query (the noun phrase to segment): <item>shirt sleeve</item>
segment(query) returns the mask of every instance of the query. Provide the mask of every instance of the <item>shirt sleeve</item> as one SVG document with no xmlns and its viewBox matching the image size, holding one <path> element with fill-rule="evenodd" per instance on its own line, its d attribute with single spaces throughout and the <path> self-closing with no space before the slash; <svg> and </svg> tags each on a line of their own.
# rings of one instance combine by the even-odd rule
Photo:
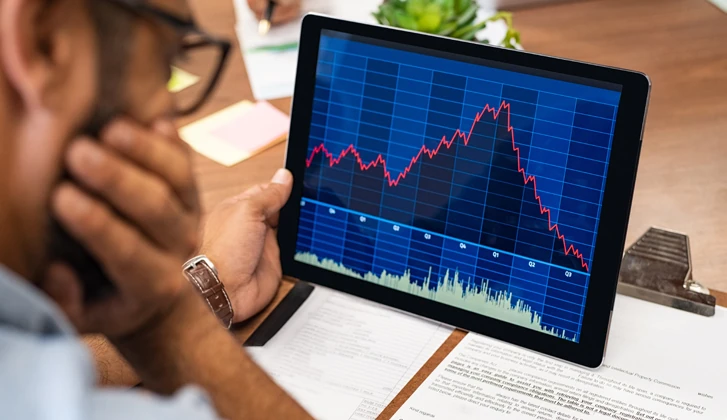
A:
<svg viewBox="0 0 727 420">
<path fill-rule="evenodd" d="M 219 420 L 212 405 L 204 392 L 196 387 L 189 386 L 179 391 L 173 397 L 160 397 L 150 393 L 128 390 L 119 390 L 101 389 L 94 391 L 91 397 L 90 412 L 87 418 L 91 420 L 132 420 Z"/>
<path fill-rule="evenodd" d="M 0 326 L 0 406 L 0 419 L 49 420 L 219 420 L 210 401 L 201 389 L 194 387 L 183 388 L 171 397 L 161 397 L 147 392 L 122 389 L 98 388 L 91 358 L 83 343 L 73 336 L 40 337 Z"/>
</svg>

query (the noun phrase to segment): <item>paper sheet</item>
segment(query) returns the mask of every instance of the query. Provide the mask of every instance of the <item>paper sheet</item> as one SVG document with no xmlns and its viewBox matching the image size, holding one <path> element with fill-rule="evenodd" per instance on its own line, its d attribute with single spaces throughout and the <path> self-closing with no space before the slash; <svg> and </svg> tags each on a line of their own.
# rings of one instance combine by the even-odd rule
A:
<svg viewBox="0 0 727 420">
<path fill-rule="evenodd" d="M 268 34 L 261 36 L 258 32 L 258 22 L 244 0 L 235 0 L 237 23 L 236 28 L 254 97 L 258 100 L 265 100 L 289 96 L 293 95 L 298 54 L 296 49 L 279 52 L 267 51 L 254 51 L 262 47 L 266 47 L 293 43 L 299 41 L 302 19 L 287 24 L 273 26 Z M 382 0 L 305 0 L 303 4 L 303 14 L 313 12 L 330 15 L 339 18 L 364 23 L 377 24 L 372 15 Z M 507 27 L 504 22 L 493 22 L 477 36 L 498 42 L 504 38 Z M 478 14 L 482 19 L 494 14 L 495 10 L 481 9 Z"/>
<path fill-rule="evenodd" d="M 315 290 L 291 319 L 264 347 L 247 348 L 252 357 L 316 419 L 331 420 L 369 420 L 375 418 L 449 336 L 452 329 L 437 323 L 412 316 L 357 298 L 317 286 Z"/>
<path fill-rule="evenodd" d="M 255 104 L 248 101 L 243 101 L 182 128 L 180 132 L 181 138 L 189 144 L 199 153 L 226 166 L 231 166 L 249 158 L 274 145 L 284 140 L 289 128 L 289 117 L 267 102 L 259 102 Z"/>
<path fill-rule="evenodd" d="M 708 0 L 723 11 L 727 13 L 727 0 Z"/>
<path fill-rule="evenodd" d="M 444 419 L 469 420 L 491 419 L 594 420 L 616 419 L 623 420 L 724 420 L 727 416 L 727 366 L 725 359 L 727 348 L 727 310 L 720 308 L 712 319 L 619 295 L 614 312 L 608 349 L 604 365 L 596 370 L 587 370 L 471 333 L 455 348 L 393 417 L 397 420 Z"/>
<path fill-rule="evenodd" d="M 273 26 L 268 34 L 264 36 L 259 35 L 257 19 L 247 6 L 245 0 L 235 0 L 237 23 L 236 28 L 254 97 L 258 100 L 264 100 L 289 96 L 293 94 L 298 54 L 296 49 L 280 52 L 252 51 L 260 47 L 286 44 L 299 41 L 302 19 L 286 24 Z M 305 0 L 303 4 L 303 13 L 314 12 L 332 15 L 360 22 L 375 23 L 371 13 L 379 4 L 380 0 L 339 1 L 331 0 Z"/>
</svg>

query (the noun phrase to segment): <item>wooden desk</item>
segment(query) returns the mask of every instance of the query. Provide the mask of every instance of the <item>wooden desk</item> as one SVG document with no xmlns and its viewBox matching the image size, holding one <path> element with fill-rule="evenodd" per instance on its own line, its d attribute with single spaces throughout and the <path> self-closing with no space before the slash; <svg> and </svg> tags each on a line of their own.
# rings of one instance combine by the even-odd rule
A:
<svg viewBox="0 0 727 420">
<path fill-rule="evenodd" d="M 655 225 L 685 232 L 691 236 L 695 278 L 711 288 L 727 290 L 727 221 L 723 209 L 727 208 L 727 52 L 723 45 L 727 35 L 727 16 L 703 0 L 603 0 L 549 6 L 515 12 L 515 23 L 522 33 L 523 45 L 531 51 L 640 70 L 650 75 L 654 84 L 628 240 L 632 242 L 650 226 Z M 256 183 L 267 181 L 283 163 L 284 145 L 279 145 L 250 160 L 232 168 L 225 168 L 200 156 L 196 157 L 196 168 L 205 207 L 209 208 L 228 196 L 235 194 Z M 212 101 L 187 122 L 223 108 L 242 99 L 253 99 L 239 50 L 235 45 L 230 64 Z M 201 25 L 235 40 L 234 13 L 231 0 L 192 0 Z M 246 338 L 269 312 L 269 309 L 239 328 L 236 333 L 242 339 Z M 288 112 L 290 100 L 279 100 L 272 104 Z M 276 302 L 290 289 L 292 283 L 284 282 Z M 719 303 L 727 306 L 727 294 L 718 294 Z M 439 351 L 428 366 L 444 357 Z"/>
<path fill-rule="evenodd" d="M 515 23 L 522 33 L 523 45 L 531 51 L 639 70 L 649 74 L 654 83 L 628 239 L 629 244 L 653 225 L 688 233 L 691 238 L 695 278 L 711 289 L 727 290 L 727 214 L 727 119 L 727 49 L 723 46 L 727 35 L 727 15 L 703 0 L 604 0 L 559 4 L 515 12 Z M 195 161 L 204 203 L 207 208 L 255 183 L 267 181 L 278 167 L 283 165 L 284 145 L 279 145 L 250 160 L 231 168 L 225 168 L 200 156 Z M 230 63 L 212 100 L 190 121 L 223 108 L 242 99 L 253 99 L 239 49 L 235 44 L 232 51 Z M 234 29 L 235 19 L 231 0 L 191 0 L 202 26 L 236 40 Z M 274 105 L 287 112 L 291 102 L 287 99 L 274 101 Z"/>
</svg>

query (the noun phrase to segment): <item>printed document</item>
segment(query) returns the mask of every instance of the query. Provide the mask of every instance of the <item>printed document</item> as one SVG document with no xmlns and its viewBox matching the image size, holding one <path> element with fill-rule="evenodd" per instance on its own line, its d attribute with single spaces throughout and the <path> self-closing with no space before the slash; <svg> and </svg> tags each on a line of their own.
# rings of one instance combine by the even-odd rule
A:
<svg viewBox="0 0 727 420">
<path fill-rule="evenodd" d="M 317 286 L 313 293 L 286 324 L 265 346 L 247 349 L 256 362 L 282 387 L 289 393 L 316 419 L 331 420 L 374 420 L 380 413 L 449 336 L 453 328 L 407 314 L 358 298 Z"/>
<path fill-rule="evenodd" d="M 727 420 L 727 310 L 718 307 L 715 317 L 708 318 L 619 295 L 614 310 L 610 339 L 604 366 L 595 370 L 585 369 L 472 333 L 468 334 L 434 371 L 392 418 L 398 420 L 445 419 L 468 420 L 495 419 L 570 420 L 651 420 Z"/>
</svg>

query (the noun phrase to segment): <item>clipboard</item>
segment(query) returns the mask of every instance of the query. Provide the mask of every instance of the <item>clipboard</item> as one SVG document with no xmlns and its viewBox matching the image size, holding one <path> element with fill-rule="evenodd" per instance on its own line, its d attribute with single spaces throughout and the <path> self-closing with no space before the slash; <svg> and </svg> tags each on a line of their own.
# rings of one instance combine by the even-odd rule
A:
<svg viewBox="0 0 727 420">
<path fill-rule="evenodd" d="M 315 289 L 313 285 L 298 280 L 293 287 L 247 339 L 242 346 L 247 347 L 262 347 L 273 337 L 274 337 L 287 322 L 297 311 Z"/>
</svg>

